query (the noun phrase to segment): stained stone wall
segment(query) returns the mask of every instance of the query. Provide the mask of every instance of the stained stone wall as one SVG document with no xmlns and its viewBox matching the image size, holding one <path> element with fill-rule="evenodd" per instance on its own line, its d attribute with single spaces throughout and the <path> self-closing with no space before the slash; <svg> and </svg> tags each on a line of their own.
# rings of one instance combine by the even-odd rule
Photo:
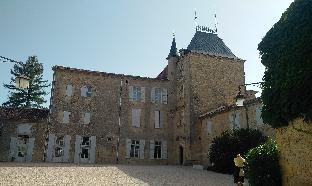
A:
<svg viewBox="0 0 312 186">
<path fill-rule="evenodd" d="M 239 119 L 239 128 L 247 128 L 247 116 L 248 118 L 248 122 L 249 128 L 258 129 L 263 132 L 263 134 L 271 138 L 275 138 L 275 132 L 273 128 L 268 125 L 263 123 L 261 119 L 257 118 L 257 109 L 261 109 L 262 105 L 261 101 L 257 98 L 246 103 L 246 107 L 238 107 L 234 105 L 228 107 L 224 107 L 208 113 L 201 116 L 196 126 L 196 129 L 200 135 L 196 137 L 198 142 L 201 146 L 201 150 L 197 152 L 197 157 L 201 160 L 202 164 L 206 166 L 210 165 L 209 157 L 208 155 L 210 146 L 214 137 L 221 135 L 221 133 L 227 130 L 232 130 L 232 124 L 230 118 L 232 114 L 238 115 Z"/>
<path fill-rule="evenodd" d="M 307 123 L 300 119 L 296 119 L 295 121 L 291 122 L 289 126 L 276 129 L 276 139 L 279 152 L 279 160 L 282 172 L 283 181 L 283 185 L 287 186 L 291 186 L 296 185 L 305 186 L 312 185 L 312 145 L 312 123 Z"/>
<path fill-rule="evenodd" d="M 112 163 L 117 162 L 117 150 L 118 152 L 118 161 L 124 163 L 141 163 L 145 162 L 156 163 L 167 163 L 167 160 L 151 160 L 149 157 L 149 143 L 151 139 L 168 141 L 167 104 L 157 104 L 151 102 L 151 91 L 152 87 L 157 87 L 168 88 L 168 81 L 149 78 L 145 78 L 98 72 L 92 72 L 85 70 L 74 69 L 59 67 L 54 67 L 54 81 L 51 111 L 51 124 L 49 132 L 54 134 L 67 135 L 71 136 L 69 161 L 73 162 L 75 147 L 75 135 L 88 136 L 96 136 L 96 163 Z M 136 158 L 126 159 L 126 139 L 145 140 L 144 159 Z M 130 101 L 129 96 L 129 86 L 141 86 L 145 88 L 145 102 Z M 154 111 L 157 109 L 164 113 L 164 127 L 160 129 L 154 129 Z M 141 109 L 140 127 L 136 128 L 132 126 L 132 108 Z M 69 123 L 65 124 L 61 122 L 60 114 L 63 110 L 71 112 Z M 91 97 L 81 97 L 81 86 L 90 86 L 92 90 Z M 91 112 L 91 124 L 83 124 L 83 112 Z M 66 85 L 71 84 L 73 88 L 72 96 L 66 96 Z M 107 141 L 109 137 L 112 141 Z"/>
<path fill-rule="evenodd" d="M 32 155 L 32 162 L 43 162 L 44 152 L 45 136 L 47 128 L 47 124 L 46 119 L 48 118 L 43 118 L 45 119 L 35 121 L 31 121 L 27 119 L 8 119 L 2 120 L 2 127 L 0 137 L 0 144 L 1 148 L 0 155 L 0 161 L 11 161 L 13 160 L 9 157 L 10 147 L 10 138 L 13 137 L 17 138 L 18 134 L 17 135 L 17 130 L 18 126 L 22 124 L 26 124 L 31 126 L 31 133 L 28 138 L 35 138 L 34 143 Z"/>
</svg>

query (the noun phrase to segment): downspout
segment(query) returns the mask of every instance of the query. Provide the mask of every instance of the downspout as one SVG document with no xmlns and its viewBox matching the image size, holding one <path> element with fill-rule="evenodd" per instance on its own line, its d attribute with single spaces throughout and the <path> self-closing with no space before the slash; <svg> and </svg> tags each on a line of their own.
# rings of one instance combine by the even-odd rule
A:
<svg viewBox="0 0 312 186">
<path fill-rule="evenodd" d="M 122 96 L 122 93 L 123 79 L 121 79 L 120 84 L 119 99 L 118 108 L 119 106 L 118 115 L 118 135 L 117 139 L 116 154 L 116 162 L 118 165 L 119 159 L 119 148 L 120 142 L 121 126 L 121 112 L 122 98 L 121 100 Z"/>
</svg>

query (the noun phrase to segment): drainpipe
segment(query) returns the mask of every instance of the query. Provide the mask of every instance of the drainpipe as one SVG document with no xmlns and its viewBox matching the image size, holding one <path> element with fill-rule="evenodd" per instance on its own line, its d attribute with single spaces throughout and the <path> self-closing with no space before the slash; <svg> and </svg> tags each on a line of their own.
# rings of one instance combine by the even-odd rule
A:
<svg viewBox="0 0 312 186">
<path fill-rule="evenodd" d="M 117 139 L 116 154 L 116 162 L 118 165 L 119 159 L 119 148 L 120 142 L 121 126 L 121 112 L 122 98 L 121 100 L 122 95 L 122 91 L 123 79 L 121 79 L 120 84 L 119 98 L 119 102 L 118 105 L 119 103 L 118 119 L 118 135 Z"/>
</svg>

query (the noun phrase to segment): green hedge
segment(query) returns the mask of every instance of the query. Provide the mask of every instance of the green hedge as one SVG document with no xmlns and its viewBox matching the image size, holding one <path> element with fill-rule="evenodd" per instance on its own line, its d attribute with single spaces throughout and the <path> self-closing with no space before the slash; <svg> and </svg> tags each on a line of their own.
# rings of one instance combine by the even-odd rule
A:
<svg viewBox="0 0 312 186">
<path fill-rule="evenodd" d="M 279 186 L 282 184 L 281 181 L 281 174 L 278 159 L 278 155 L 277 146 L 275 142 L 276 141 L 271 140 L 266 143 L 262 145 L 260 145 L 250 150 L 247 155 L 246 158 L 245 175 L 248 180 L 249 184 L 252 186 L 261 186 L 265 185 L 272 186 Z"/>
<path fill-rule="evenodd" d="M 240 130 L 228 131 L 223 132 L 220 136 L 216 136 L 212 141 L 209 153 L 210 161 L 213 162 L 214 166 L 209 168 L 211 170 L 222 173 L 226 173 L 231 174 L 234 170 L 234 165 L 233 158 L 237 156 L 238 152 L 244 156 L 250 149 L 266 142 L 268 138 L 262 134 L 261 131 L 253 129 L 238 129 Z"/>
<path fill-rule="evenodd" d="M 265 123 L 269 123 L 274 129 L 283 126 L 287 126 L 289 122 L 299 117 L 303 118 L 307 121 L 312 121 L 312 43 L 312 0 L 295 0 L 290 6 L 282 15 L 280 19 L 267 33 L 258 46 L 261 58 L 261 63 L 265 66 L 265 70 L 262 87 L 263 90 L 261 95 L 263 103 L 262 116 Z"/>
</svg>

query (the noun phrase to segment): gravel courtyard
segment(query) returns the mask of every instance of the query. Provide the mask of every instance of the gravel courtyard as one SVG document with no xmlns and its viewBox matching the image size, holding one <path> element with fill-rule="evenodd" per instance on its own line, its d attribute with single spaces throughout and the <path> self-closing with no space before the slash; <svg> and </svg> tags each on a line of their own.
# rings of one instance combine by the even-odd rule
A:
<svg viewBox="0 0 312 186">
<path fill-rule="evenodd" d="M 25 164 L 11 163 L 0 163 L 0 185 L 198 185 L 221 186 L 226 186 L 233 185 L 232 176 L 213 172 L 194 169 L 192 167 L 172 166 L 150 166 L 128 165 L 86 165 L 64 164 L 32 163 Z"/>
</svg>

